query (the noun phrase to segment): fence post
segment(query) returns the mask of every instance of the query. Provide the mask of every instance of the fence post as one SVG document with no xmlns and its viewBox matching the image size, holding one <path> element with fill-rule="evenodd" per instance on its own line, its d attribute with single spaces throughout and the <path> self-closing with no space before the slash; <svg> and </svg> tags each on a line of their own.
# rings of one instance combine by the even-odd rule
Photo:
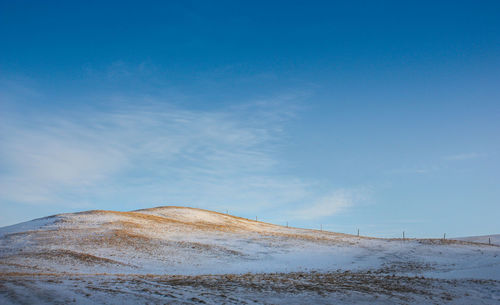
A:
<svg viewBox="0 0 500 305">
<path fill-rule="evenodd" d="M 403 242 L 405 239 L 405 232 L 403 230 Z"/>
<path fill-rule="evenodd" d="M 320 231 L 322 231 L 322 224 L 320 224 Z"/>
<path fill-rule="evenodd" d="M 491 238 L 489 236 L 488 240 L 488 244 L 491 245 Z"/>
<path fill-rule="evenodd" d="M 258 220 L 256 215 L 255 220 L 257 221 Z"/>
<path fill-rule="evenodd" d="M 359 227 L 357 230 L 357 234 L 358 238 L 359 236 L 360 231 L 359 233 Z"/>
</svg>

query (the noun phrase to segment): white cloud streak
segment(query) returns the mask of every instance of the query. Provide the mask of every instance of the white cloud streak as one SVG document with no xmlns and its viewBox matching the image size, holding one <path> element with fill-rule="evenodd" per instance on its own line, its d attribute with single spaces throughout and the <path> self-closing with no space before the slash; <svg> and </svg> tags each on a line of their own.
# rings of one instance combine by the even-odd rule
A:
<svg viewBox="0 0 500 305">
<path fill-rule="evenodd" d="M 0 165 L 4 169 L 0 174 L 0 199 L 5 202 L 41 205 L 72 205 L 76 207 L 100 207 L 108 202 L 122 201 L 133 206 L 162 204 L 175 202 L 206 207 L 229 206 L 233 209 L 250 210 L 267 205 L 278 205 L 304 199 L 307 195 L 306 187 L 310 184 L 296 177 L 281 175 L 276 169 L 277 160 L 276 156 L 284 118 L 276 107 L 270 107 L 274 113 L 262 111 L 266 116 L 260 116 L 258 110 L 253 117 L 248 111 L 191 111 L 180 109 L 164 103 L 154 103 L 144 107 L 127 106 L 107 111 L 88 110 L 82 113 L 68 112 L 61 114 L 38 114 L 26 117 L 15 113 L 6 113 L 0 125 L 0 139 L 2 143 L 0 154 Z M 268 107 L 259 102 L 255 107 L 262 109 Z M 126 105 L 137 105 L 138 101 L 127 101 Z M 286 107 L 285 118 L 290 109 Z"/>
<path fill-rule="evenodd" d="M 473 159 L 483 158 L 487 156 L 487 154 L 483 153 L 479 153 L 474 152 L 470 153 L 463 153 L 454 155 L 450 155 L 445 157 L 445 160 L 454 161 L 470 160 Z"/>
<path fill-rule="evenodd" d="M 43 106 L 50 98 L 35 90 L 24 90 L 27 86 L 13 86 L 0 81 L 0 206 L 12 208 L 19 204 L 60 211 L 62 207 L 71 209 L 104 209 L 127 210 L 167 204 L 185 205 L 242 214 L 261 215 L 268 211 L 289 211 L 279 213 L 293 219 L 309 219 L 333 215 L 355 205 L 359 197 L 349 190 L 337 190 L 323 197 L 325 187 L 319 182 L 284 173 L 279 170 L 287 167 L 282 154 L 287 141 L 286 124 L 296 116 L 300 109 L 298 101 L 308 94 L 301 92 L 291 93 L 244 103 L 234 103 L 228 108 L 216 111 L 186 109 L 167 102 L 163 102 L 163 98 L 110 96 L 106 98 L 78 97 L 78 104 L 65 111 L 54 112 L 57 107 Z M 104 101 L 93 103 L 82 108 L 81 103 L 85 99 Z M 313 209 L 303 207 L 304 202 L 317 202 Z M 70 99 L 64 101 L 62 105 L 73 105 Z"/>
<path fill-rule="evenodd" d="M 292 219 L 305 220 L 310 220 L 324 217 L 328 217 L 345 211 L 355 205 L 359 204 L 367 198 L 367 191 L 360 189 L 338 189 L 325 196 L 320 198 L 311 204 L 292 211 L 289 214 Z"/>
</svg>

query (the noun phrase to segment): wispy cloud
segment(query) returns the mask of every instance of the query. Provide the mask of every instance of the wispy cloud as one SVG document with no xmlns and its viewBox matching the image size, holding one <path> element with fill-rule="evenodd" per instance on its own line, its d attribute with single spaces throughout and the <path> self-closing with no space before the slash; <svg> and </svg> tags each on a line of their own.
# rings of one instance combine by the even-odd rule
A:
<svg viewBox="0 0 500 305">
<path fill-rule="evenodd" d="M 472 152 L 470 153 L 463 153 L 459 154 L 451 155 L 444 157 L 445 160 L 454 161 L 458 161 L 474 159 L 483 158 L 487 156 L 487 154 L 483 153 Z"/>
<path fill-rule="evenodd" d="M 446 162 L 442 161 L 457 161 L 472 160 L 477 159 L 484 158 L 488 156 L 488 154 L 484 153 L 470 152 L 472 153 L 465 153 L 450 155 L 444 157 L 440 160 L 435 161 L 436 165 L 428 165 L 408 167 L 401 168 L 388 171 L 388 173 L 393 174 L 420 174 L 420 175 L 433 173 L 438 171 L 446 167 Z"/>
<path fill-rule="evenodd" d="M 423 166 L 421 167 L 411 167 L 401 168 L 389 171 L 388 172 L 388 173 L 393 174 L 427 174 L 439 170 L 439 167 L 435 166 Z"/>
<path fill-rule="evenodd" d="M 360 202 L 361 192 L 344 189 L 333 191 L 318 181 L 291 174 L 283 157 L 290 136 L 285 128 L 297 117 L 301 109 L 301 100 L 309 93 L 298 90 L 247 101 L 239 101 L 215 110 L 180 106 L 172 96 L 125 96 L 120 95 L 78 96 L 76 105 L 65 111 L 44 104 L 51 98 L 31 89 L 29 96 L 24 94 L 22 88 L 31 88 L 21 81 L 16 90 L 11 90 L 11 85 L 0 86 L 2 117 L 0 121 L 0 206 L 35 206 L 39 209 L 50 207 L 59 212 L 61 207 L 73 209 L 116 209 L 127 210 L 167 204 L 186 205 L 223 211 L 227 210 L 240 215 L 270 215 L 272 211 L 291 219 L 311 219 L 332 215 L 345 210 Z M 72 105 L 72 99 L 68 98 L 61 104 Z M 313 207 L 304 206 L 308 202 L 316 202 Z M 187 97 L 183 94 L 180 99 L 185 101 Z M 85 99 L 93 102 L 84 105 Z"/>
<path fill-rule="evenodd" d="M 230 207 L 234 210 L 250 210 L 269 205 L 278 205 L 302 200 L 310 194 L 306 189 L 311 183 L 296 177 L 281 174 L 277 169 L 279 147 L 284 125 L 293 109 L 280 101 L 290 102 L 291 96 L 277 97 L 268 101 L 258 101 L 253 106 L 257 111 L 234 109 L 215 111 L 188 110 L 149 99 L 148 105 L 137 107 L 144 101 L 122 99 L 124 106 L 104 110 L 92 109 L 78 112 L 72 111 L 54 114 L 38 113 L 27 115 L 16 112 L 4 113 L 0 126 L 0 139 L 2 146 L 0 153 L 0 163 L 3 170 L 0 174 L 0 198 L 5 202 L 41 205 L 72 205 L 76 207 L 100 207 L 109 203 L 137 206 L 171 203 L 189 204 L 205 207 Z"/>
<path fill-rule="evenodd" d="M 338 189 L 325 196 L 321 197 L 311 204 L 308 205 L 289 212 L 290 218 L 295 219 L 310 220 L 334 215 L 342 212 L 356 205 L 358 205 L 366 199 L 368 195 L 368 191 L 365 189 Z"/>
</svg>

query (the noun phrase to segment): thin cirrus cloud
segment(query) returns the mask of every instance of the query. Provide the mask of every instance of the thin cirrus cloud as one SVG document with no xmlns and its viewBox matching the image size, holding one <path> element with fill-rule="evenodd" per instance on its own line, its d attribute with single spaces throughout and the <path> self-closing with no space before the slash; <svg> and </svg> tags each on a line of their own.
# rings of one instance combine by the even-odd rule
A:
<svg viewBox="0 0 500 305">
<path fill-rule="evenodd" d="M 387 173 L 392 174 L 418 174 L 416 175 L 428 174 L 439 170 L 439 166 L 423 166 L 419 167 L 406 167 L 387 171 Z"/>
<path fill-rule="evenodd" d="M 365 201 L 368 197 L 369 190 L 365 188 L 339 189 L 319 198 L 310 205 L 300 207 L 288 213 L 291 219 L 308 220 L 331 216 L 345 211 Z"/>
<path fill-rule="evenodd" d="M 444 159 L 446 160 L 453 161 L 458 161 L 476 159 L 483 158 L 487 156 L 487 154 L 483 153 L 472 152 L 470 153 L 464 153 L 446 156 Z"/>
<path fill-rule="evenodd" d="M 292 175 L 279 173 L 278 167 L 282 166 L 279 155 L 286 123 L 293 116 L 294 106 L 288 107 L 279 98 L 247 104 L 241 107 L 218 111 L 199 111 L 182 109 L 165 103 L 151 103 L 147 106 L 137 108 L 138 101 L 128 101 L 126 106 L 113 109 L 76 111 L 53 114 L 42 112 L 26 116 L 14 111 L 4 113 L 4 119 L 0 124 L 0 139 L 2 143 L 0 154 L 0 163 L 4 169 L 0 175 L 0 197 L 2 201 L 15 204 L 67 206 L 77 208 L 131 209 L 163 204 L 181 204 L 213 209 L 228 209 L 244 213 L 264 210 L 284 206 L 293 210 L 300 207 L 300 203 L 313 200 L 323 204 L 322 193 L 314 191 L 318 181 L 308 181 Z M 328 208 L 327 213 L 334 214 L 340 207 L 336 209 Z M 351 203 L 342 206 L 347 208 Z"/>
</svg>

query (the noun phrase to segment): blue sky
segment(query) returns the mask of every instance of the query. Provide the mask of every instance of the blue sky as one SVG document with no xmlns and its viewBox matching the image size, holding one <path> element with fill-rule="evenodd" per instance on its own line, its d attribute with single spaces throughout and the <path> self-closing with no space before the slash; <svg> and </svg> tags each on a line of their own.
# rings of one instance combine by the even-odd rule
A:
<svg viewBox="0 0 500 305">
<path fill-rule="evenodd" d="M 390 237 L 400 235 L 403 230 L 411 237 L 459 236 L 500 233 L 500 6 L 497 1 L 385 1 L 381 2 L 251 1 L 247 2 L 133 1 L 0 1 L 0 226 L 57 213 L 94 209 L 129 210 L 164 205 L 194 206 L 277 223 L 336 231 Z"/>
</svg>

